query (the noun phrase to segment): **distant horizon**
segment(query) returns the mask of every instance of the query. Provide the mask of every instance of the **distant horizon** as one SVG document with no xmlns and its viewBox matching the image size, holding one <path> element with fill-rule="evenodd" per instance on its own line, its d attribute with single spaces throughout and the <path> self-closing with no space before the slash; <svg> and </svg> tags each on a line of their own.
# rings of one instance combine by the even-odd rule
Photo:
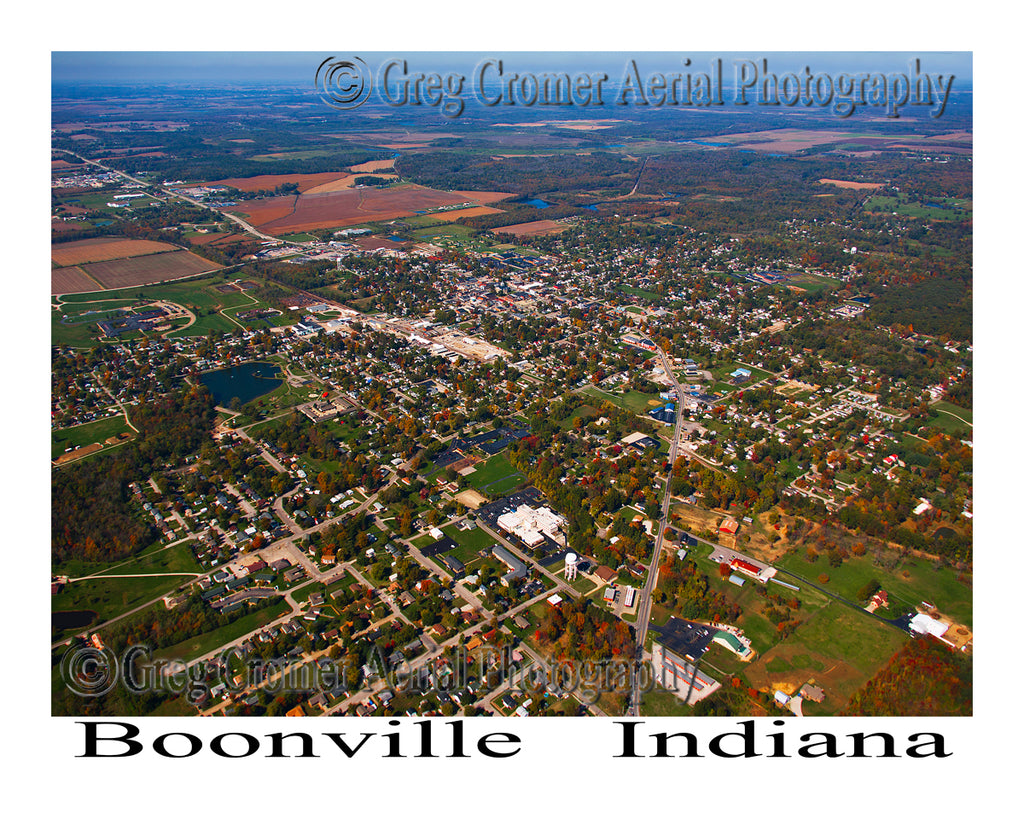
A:
<svg viewBox="0 0 1024 819">
<path fill-rule="evenodd" d="M 778 72 L 799 71 L 806 65 L 814 72 L 906 72 L 909 61 L 920 57 L 923 71 L 955 75 L 958 92 L 971 90 L 973 77 L 973 53 L 940 51 L 901 52 L 757 51 L 611 51 L 607 52 L 565 51 L 554 52 L 501 50 L 452 52 L 396 50 L 387 52 L 351 50 L 334 52 L 360 56 L 372 67 L 390 58 L 408 58 L 424 70 L 469 72 L 480 61 L 489 57 L 513 60 L 520 70 L 609 71 L 614 76 L 620 73 L 627 60 L 636 59 L 643 69 L 656 71 L 705 70 L 709 61 L 718 57 L 724 61 L 769 59 Z M 329 55 L 324 52 L 171 51 L 149 52 L 55 52 L 51 52 L 51 87 L 98 85 L 196 85 L 205 86 L 310 84 L 318 64 Z M 682 68 L 687 57 L 692 62 L 688 68 Z"/>
</svg>

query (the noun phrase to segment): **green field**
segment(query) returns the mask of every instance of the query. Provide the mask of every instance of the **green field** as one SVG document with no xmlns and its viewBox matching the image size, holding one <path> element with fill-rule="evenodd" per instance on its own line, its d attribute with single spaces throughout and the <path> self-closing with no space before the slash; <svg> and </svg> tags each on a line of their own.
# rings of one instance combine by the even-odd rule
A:
<svg viewBox="0 0 1024 819">
<path fill-rule="evenodd" d="M 973 428 L 973 414 L 972 410 L 962 408 L 947 401 L 939 401 L 931 405 L 929 418 L 926 425 L 954 435 L 971 435 Z"/>
<path fill-rule="evenodd" d="M 194 575 L 179 574 L 171 576 L 145 577 L 102 577 L 69 583 L 60 594 L 51 597 L 51 611 L 70 611 L 91 610 L 97 613 L 96 623 L 100 623 L 119 615 L 147 601 L 171 592 L 179 586 L 193 579 Z"/>
<path fill-rule="evenodd" d="M 186 662 L 215 650 L 220 646 L 233 641 L 285 614 L 291 609 L 283 598 L 273 605 L 246 615 L 221 628 L 176 644 L 154 653 L 154 659 L 178 659 Z"/>
<path fill-rule="evenodd" d="M 452 524 L 442 528 L 442 532 L 450 537 L 458 543 L 459 547 L 448 553 L 463 563 L 469 569 L 470 565 L 479 560 L 478 552 L 491 547 L 495 545 L 496 541 L 479 527 L 464 532 Z"/>
<path fill-rule="evenodd" d="M 229 333 L 239 328 L 237 324 L 220 314 L 198 315 L 196 321 L 190 326 L 167 333 L 167 338 L 206 336 L 213 332 Z"/>
<path fill-rule="evenodd" d="M 751 375 L 748 381 L 741 386 L 745 387 L 749 387 L 764 379 L 772 377 L 772 374 L 768 372 L 755 367 L 737 362 L 733 362 L 729 364 L 720 366 L 711 371 L 714 379 L 722 383 L 730 389 L 734 388 L 727 383 L 731 378 L 730 374 L 738 369 L 745 369 L 750 371 Z"/>
<path fill-rule="evenodd" d="M 477 489 L 485 489 L 489 493 L 493 494 L 491 484 L 497 486 L 497 482 L 502 482 L 514 475 L 520 475 L 509 462 L 504 454 L 500 453 L 488 459 L 484 464 L 477 467 L 476 471 L 468 476 L 469 485 Z M 525 480 L 525 477 L 520 477 L 516 480 Z"/>
<path fill-rule="evenodd" d="M 251 300 L 239 291 L 220 293 L 213 287 L 224 283 L 224 277 L 218 273 L 182 281 L 104 291 L 100 293 L 69 294 L 60 298 L 64 304 L 74 304 L 99 301 L 102 295 L 102 301 L 117 300 L 130 300 L 135 303 L 140 297 L 144 301 L 165 300 L 202 309 L 229 307 L 248 303 Z"/>
<path fill-rule="evenodd" d="M 972 204 L 970 200 L 938 197 L 926 199 L 926 203 L 911 202 L 906 194 L 899 194 L 895 197 L 889 196 L 874 196 L 866 201 L 864 207 L 866 211 L 877 213 L 891 213 L 918 218 L 948 221 L 958 221 L 972 218 Z"/>
<path fill-rule="evenodd" d="M 776 564 L 812 581 L 822 572 L 829 575 L 828 590 L 854 603 L 858 603 L 858 593 L 870 580 L 875 580 L 889 593 L 892 609 L 898 606 L 903 610 L 910 610 L 924 599 L 933 603 L 943 612 L 969 627 L 973 627 L 973 593 L 969 578 L 961 582 L 956 571 L 948 567 L 936 569 L 931 562 L 921 558 L 903 558 L 892 573 L 873 565 L 872 556 L 850 557 L 838 567 L 830 567 L 822 557 L 814 563 L 807 562 L 802 552 L 791 552 Z M 880 616 L 891 616 L 882 609 Z"/>
<path fill-rule="evenodd" d="M 657 684 L 652 690 L 642 694 L 641 699 L 640 713 L 644 716 L 688 716 L 692 714 L 692 707 L 687 705 L 673 693 Z"/>
<path fill-rule="evenodd" d="M 626 285 L 619 285 L 618 289 L 622 292 L 629 295 L 633 295 L 649 301 L 656 301 L 665 297 L 657 293 Z"/>
<path fill-rule="evenodd" d="M 221 293 L 214 288 L 225 281 L 219 274 L 184 281 L 106 291 L 98 293 L 69 294 L 61 297 L 62 311 L 54 310 L 51 319 L 51 343 L 63 343 L 75 346 L 93 346 L 98 343 L 96 322 L 104 319 L 113 308 L 145 304 L 158 300 L 170 301 L 190 309 L 197 317 L 196 323 L 186 329 L 178 329 L 168 333 L 168 337 L 191 337 L 205 335 L 212 331 L 229 332 L 238 329 L 239 325 L 214 311 L 223 309 L 235 312 L 269 306 L 240 291 Z M 139 336 L 138 332 L 120 336 L 123 340 Z M 74 316 L 73 324 L 62 321 L 63 316 Z M 94 316 L 83 316 L 89 311 L 96 311 Z M 280 320 L 271 319 L 272 324 Z"/>
<path fill-rule="evenodd" d="M 784 682 L 796 686 L 813 678 L 826 691 L 826 699 L 820 705 L 805 703 L 805 713 L 811 715 L 834 714 L 840 711 L 854 693 L 884 665 L 892 655 L 908 638 L 906 634 L 839 603 L 833 602 L 812 616 L 783 642 L 753 661 L 745 674 L 751 684 L 760 689 Z"/>
<path fill-rule="evenodd" d="M 139 556 L 130 560 L 102 570 L 100 574 L 124 574 L 173 572 L 202 573 L 203 569 L 196 560 L 187 541 L 167 547 L 157 544 Z"/>
<path fill-rule="evenodd" d="M 813 295 L 824 290 L 837 288 L 839 283 L 835 280 L 807 272 L 802 272 L 791 279 L 781 286 L 790 285 L 799 287 Z"/>
<path fill-rule="evenodd" d="M 122 413 L 111 417 L 63 429 L 56 429 L 51 431 L 51 458 L 56 458 L 63 454 L 68 447 L 79 447 L 94 443 L 104 443 L 107 439 L 126 432 L 134 436 L 134 432 L 127 424 Z"/>
<path fill-rule="evenodd" d="M 623 409 L 646 416 L 647 411 L 666 402 L 658 398 L 657 393 L 649 394 L 628 390 L 624 393 L 609 393 L 592 386 L 587 386 L 581 390 L 582 393 L 596 399 L 600 402 L 607 401 Z"/>
</svg>

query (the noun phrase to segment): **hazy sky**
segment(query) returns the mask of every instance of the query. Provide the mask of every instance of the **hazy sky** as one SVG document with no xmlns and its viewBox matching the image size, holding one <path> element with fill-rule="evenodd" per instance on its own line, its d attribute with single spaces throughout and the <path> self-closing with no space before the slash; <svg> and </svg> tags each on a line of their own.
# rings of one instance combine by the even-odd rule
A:
<svg viewBox="0 0 1024 819">
<path fill-rule="evenodd" d="M 758 51 L 736 52 L 520 52 L 510 51 L 472 52 L 421 52 L 397 50 L 393 52 L 337 51 L 336 56 L 361 56 L 373 70 L 388 58 L 406 58 L 415 70 L 470 74 L 479 61 L 487 57 L 504 59 L 517 70 L 607 71 L 613 76 L 620 74 L 627 60 L 634 57 L 641 71 L 695 71 L 707 70 L 709 60 L 720 57 L 724 63 L 727 85 L 734 60 L 767 58 L 772 72 L 801 71 L 806 64 L 814 73 L 866 72 L 907 72 L 909 60 L 920 57 L 922 72 L 954 74 L 960 82 L 969 83 L 972 75 L 972 56 L 970 52 L 787 52 Z M 213 84 L 246 82 L 269 83 L 309 83 L 321 61 L 332 54 L 317 52 L 52 52 L 52 83 L 149 83 L 160 82 Z M 687 70 L 682 65 L 687 57 L 693 62 Z"/>
</svg>

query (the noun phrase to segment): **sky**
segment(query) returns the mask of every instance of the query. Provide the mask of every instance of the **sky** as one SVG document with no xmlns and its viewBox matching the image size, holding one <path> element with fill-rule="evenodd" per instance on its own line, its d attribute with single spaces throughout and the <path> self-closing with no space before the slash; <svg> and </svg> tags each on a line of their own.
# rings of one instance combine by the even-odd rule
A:
<svg viewBox="0 0 1024 819">
<path fill-rule="evenodd" d="M 509 59 L 519 70 L 607 71 L 616 76 L 631 57 L 643 71 L 681 71 L 686 58 L 691 59 L 690 72 L 706 70 L 711 59 L 722 58 L 728 79 L 735 60 L 767 58 L 772 72 L 801 71 L 806 64 L 814 73 L 907 72 L 909 61 L 920 57 L 922 71 L 955 75 L 961 88 L 972 78 L 972 56 L 970 52 L 862 52 L 682 51 L 548 52 L 503 51 L 499 49 L 486 52 L 421 52 L 396 50 L 391 52 L 337 51 L 338 56 L 358 55 L 372 68 L 391 58 L 407 58 L 421 71 L 454 71 L 469 75 L 478 62 L 488 57 Z M 53 51 L 51 57 L 53 84 L 78 83 L 126 84 L 183 83 L 210 85 L 246 83 L 309 83 L 321 61 L 332 54 L 317 52 L 177 52 L 173 51 L 153 52 Z"/>
</svg>

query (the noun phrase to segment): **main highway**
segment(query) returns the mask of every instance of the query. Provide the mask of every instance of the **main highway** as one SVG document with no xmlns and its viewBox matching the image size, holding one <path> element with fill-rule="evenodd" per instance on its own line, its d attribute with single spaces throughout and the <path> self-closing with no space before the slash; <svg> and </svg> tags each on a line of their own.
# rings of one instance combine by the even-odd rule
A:
<svg viewBox="0 0 1024 819">
<path fill-rule="evenodd" d="M 644 658 L 644 649 L 650 618 L 653 592 L 656 585 L 661 552 L 665 533 L 668 527 L 671 501 L 671 470 L 678 456 L 680 439 L 683 426 L 683 415 L 681 410 L 682 388 L 675 375 L 670 358 L 664 351 L 659 350 L 665 373 L 672 380 L 676 393 L 676 422 L 668 456 L 669 472 L 666 478 L 660 519 L 657 523 L 657 534 L 653 551 L 648 568 L 646 581 L 638 596 L 637 608 L 635 663 L 629 707 L 629 715 L 639 717 L 640 683 L 640 665 Z"/>
</svg>

